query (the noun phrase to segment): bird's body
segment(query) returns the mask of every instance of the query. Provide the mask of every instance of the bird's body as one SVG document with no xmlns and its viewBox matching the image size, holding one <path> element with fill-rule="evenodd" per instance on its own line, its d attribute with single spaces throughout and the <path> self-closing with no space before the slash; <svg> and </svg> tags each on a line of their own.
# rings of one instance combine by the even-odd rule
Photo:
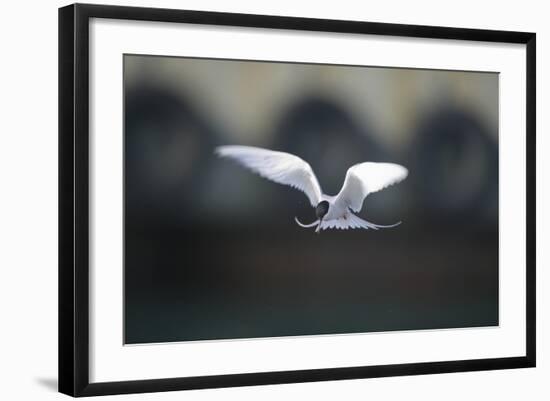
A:
<svg viewBox="0 0 550 401">
<path fill-rule="evenodd" d="M 303 227 L 316 227 L 316 232 L 327 229 L 353 229 L 357 228 L 374 229 L 393 227 L 400 223 L 389 226 L 384 226 L 371 223 L 360 218 L 353 213 L 361 210 L 364 199 L 369 194 L 401 181 L 406 178 L 408 172 L 405 167 L 391 163 L 380 163 L 366 162 L 354 165 L 348 169 L 344 183 L 338 195 L 331 196 L 323 193 L 316 177 L 309 164 L 300 158 L 292 154 L 254 147 L 231 145 L 216 148 L 216 152 L 219 156 L 231 158 L 263 177 L 275 182 L 293 187 L 300 190 L 306 194 L 315 210 L 318 220 L 310 224 L 304 225 L 295 218 L 296 222 Z"/>
<path fill-rule="evenodd" d="M 350 216 L 350 211 L 348 207 L 342 202 L 338 202 L 337 196 L 333 196 L 322 194 L 321 198 L 323 202 L 324 201 L 328 202 L 329 206 L 328 211 L 325 215 L 323 219 L 326 222 L 333 220 L 342 219 L 347 220 Z"/>
</svg>

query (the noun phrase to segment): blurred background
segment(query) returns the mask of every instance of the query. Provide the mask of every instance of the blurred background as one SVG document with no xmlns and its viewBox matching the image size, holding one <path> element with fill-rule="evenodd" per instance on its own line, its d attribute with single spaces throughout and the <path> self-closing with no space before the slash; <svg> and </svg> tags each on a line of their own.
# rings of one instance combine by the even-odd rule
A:
<svg viewBox="0 0 550 401">
<path fill-rule="evenodd" d="M 129 344 L 157 342 L 488 326 L 498 325 L 498 73 L 489 73 L 241 61 L 126 55 L 124 59 L 125 125 L 125 342 Z M 303 193 L 268 181 L 229 161 L 214 157 L 213 147 L 224 144 L 252 145 L 294 153 L 310 163 L 325 193 L 336 194 L 342 186 L 347 169 L 353 164 L 368 161 L 400 163 L 409 169 L 409 178 L 397 185 L 366 197 L 360 216 L 379 225 L 404 221 L 398 228 L 376 231 L 325 231 L 318 235 L 293 223 L 294 215 L 306 222 L 315 220 L 314 210 Z"/>
</svg>

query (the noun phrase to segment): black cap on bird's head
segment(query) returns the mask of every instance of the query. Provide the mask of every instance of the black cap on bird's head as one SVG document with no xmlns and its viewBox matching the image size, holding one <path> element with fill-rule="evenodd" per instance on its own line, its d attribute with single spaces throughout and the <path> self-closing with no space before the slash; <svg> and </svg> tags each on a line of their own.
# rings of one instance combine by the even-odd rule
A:
<svg viewBox="0 0 550 401">
<path fill-rule="evenodd" d="M 329 202 L 325 200 L 323 201 L 322 201 L 316 206 L 316 210 L 315 210 L 317 218 L 320 220 L 322 220 L 324 216 L 328 213 L 329 207 Z"/>
</svg>

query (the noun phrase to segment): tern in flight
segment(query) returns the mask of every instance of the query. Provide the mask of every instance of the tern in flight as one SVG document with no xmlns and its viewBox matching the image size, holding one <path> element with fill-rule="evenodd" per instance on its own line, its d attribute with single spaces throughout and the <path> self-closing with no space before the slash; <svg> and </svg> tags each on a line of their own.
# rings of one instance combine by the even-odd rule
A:
<svg viewBox="0 0 550 401">
<path fill-rule="evenodd" d="M 367 195 L 381 190 L 406 178 L 409 171 L 401 165 L 390 163 L 384 163 L 366 162 L 354 165 L 348 169 L 343 185 L 339 193 L 333 197 L 323 193 L 319 183 L 310 165 L 299 157 L 292 154 L 255 147 L 231 145 L 218 147 L 214 150 L 217 155 L 231 159 L 261 176 L 277 183 L 287 185 L 300 190 L 306 194 L 311 204 L 315 209 L 317 220 L 310 224 L 303 224 L 295 217 L 296 223 L 305 228 L 316 227 L 316 232 L 327 229 L 354 229 L 358 228 L 369 229 L 389 228 L 398 226 L 401 222 L 391 225 L 379 225 L 363 220 L 352 212 L 358 213 L 361 209 L 364 200 Z"/>
</svg>

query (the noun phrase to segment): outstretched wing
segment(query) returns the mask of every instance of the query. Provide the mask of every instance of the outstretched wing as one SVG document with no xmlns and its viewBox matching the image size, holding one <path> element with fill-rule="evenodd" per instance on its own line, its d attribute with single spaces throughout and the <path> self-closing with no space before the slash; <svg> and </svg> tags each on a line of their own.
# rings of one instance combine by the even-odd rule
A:
<svg viewBox="0 0 550 401">
<path fill-rule="evenodd" d="M 401 165 L 389 163 L 383 163 L 365 162 L 353 166 L 348 169 L 343 186 L 335 200 L 340 206 L 349 208 L 355 212 L 360 212 L 364 199 L 368 194 L 382 190 L 388 186 L 399 182 L 406 178 L 408 174 L 408 170 Z"/>
<path fill-rule="evenodd" d="M 315 207 L 321 201 L 321 188 L 315 175 L 309 164 L 297 156 L 287 153 L 269 150 L 261 148 L 245 146 L 232 145 L 216 147 L 215 153 L 220 156 L 230 158 L 235 160 L 242 165 L 263 177 L 278 183 L 291 186 L 304 192 L 308 197 L 312 206 Z"/>
</svg>

